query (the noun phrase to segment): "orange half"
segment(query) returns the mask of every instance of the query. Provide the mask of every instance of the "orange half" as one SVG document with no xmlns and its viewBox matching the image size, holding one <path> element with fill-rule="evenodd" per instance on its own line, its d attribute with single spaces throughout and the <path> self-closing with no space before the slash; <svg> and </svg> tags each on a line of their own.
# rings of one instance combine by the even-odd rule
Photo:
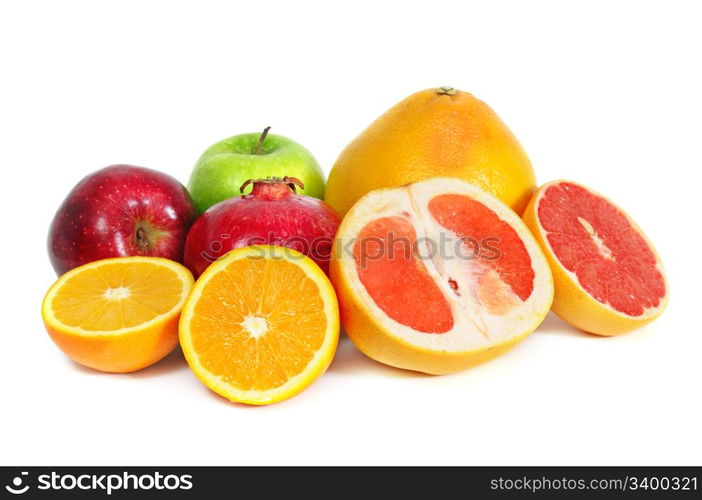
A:
<svg viewBox="0 0 702 500">
<path fill-rule="evenodd" d="M 251 246 L 232 251 L 208 267 L 198 280 L 183 310 L 180 322 L 180 342 L 187 361 L 195 374 L 207 387 L 231 401 L 259 405 L 274 403 L 290 398 L 306 388 L 327 369 L 333 357 L 338 340 L 339 330 L 338 304 L 333 288 L 325 274 L 311 259 L 291 249 L 272 246 Z"/>
<path fill-rule="evenodd" d="M 178 322 L 180 311 L 193 284 L 193 277 L 185 267 L 171 260 L 152 257 L 124 257 L 96 261 L 71 270 L 60 277 L 47 292 L 42 305 L 42 315 L 47 331 L 52 339 L 63 352 L 77 363 L 105 372 L 131 372 L 153 364 L 171 352 L 178 342 Z"/>
</svg>

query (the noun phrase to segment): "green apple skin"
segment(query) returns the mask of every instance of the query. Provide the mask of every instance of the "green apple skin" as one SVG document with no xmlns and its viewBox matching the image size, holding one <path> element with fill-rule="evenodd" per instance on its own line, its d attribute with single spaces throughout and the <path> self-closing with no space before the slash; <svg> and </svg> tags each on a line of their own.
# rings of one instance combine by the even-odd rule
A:
<svg viewBox="0 0 702 500">
<path fill-rule="evenodd" d="M 305 187 L 297 192 L 323 200 L 325 185 L 324 175 L 317 161 L 307 149 L 290 139 L 283 136 L 272 134 L 267 135 L 259 154 L 253 154 L 261 133 L 249 133 L 234 136 L 215 143 L 204 152 L 195 165 L 188 184 L 188 189 L 199 212 L 202 213 L 216 203 L 242 194 L 239 187 L 250 178 L 254 180 L 269 177 L 295 177 L 302 181 Z"/>
</svg>

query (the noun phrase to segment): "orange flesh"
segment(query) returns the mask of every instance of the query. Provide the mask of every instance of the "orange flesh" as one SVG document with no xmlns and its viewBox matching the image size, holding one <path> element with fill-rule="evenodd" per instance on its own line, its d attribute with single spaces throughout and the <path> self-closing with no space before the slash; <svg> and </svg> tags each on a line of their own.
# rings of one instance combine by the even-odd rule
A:
<svg viewBox="0 0 702 500">
<path fill-rule="evenodd" d="M 112 263 L 84 271 L 68 279 L 52 301 L 51 307 L 55 315 L 63 324 L 91 331 L 110 331 L 137 326 L 173 309 L 181 299 L 183 284 L 174 271 L 160 265 L 145 263 Z"/>
<path fill-rule="evenodd" d="M 262 391 L 281 386 L 292 377 L 302 372 L 322 345 L 327 327 L 327 321 L 318 286 L 295 264 L 282 260 L 243 258 L 233 262 L 223 271 L 215 275 L 207 282 L 197 303 L 190 325 L 192 343 L 202 365 L 206 370 L 242 390 Z M 257 333 L 246 326 L 251 323 L 265 324 L 265 331 Z"/>
</svg>

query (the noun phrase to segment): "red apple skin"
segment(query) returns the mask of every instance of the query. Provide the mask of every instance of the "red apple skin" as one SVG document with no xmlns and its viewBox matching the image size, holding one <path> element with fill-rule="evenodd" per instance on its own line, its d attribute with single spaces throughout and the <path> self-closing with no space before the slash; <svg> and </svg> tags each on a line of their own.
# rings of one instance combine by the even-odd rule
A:
<svg viewBox="0 0 702 500">
<path fill-rule="evenodd" d="M 114 257 L 139 255 L 163 257 L 182 263 L 185 239 L 188 231 L 197 215 L 192 201 L 185 187 L 173 177 L 151 169 L 127 165 L 114 165 L 106 167 L 87 176 L 72 189 L 55 214 L 49 231 L 48 242 L 48 252 L 52 266 L 58 275 L 78 266 L 97 260 Z"/>
</svg>

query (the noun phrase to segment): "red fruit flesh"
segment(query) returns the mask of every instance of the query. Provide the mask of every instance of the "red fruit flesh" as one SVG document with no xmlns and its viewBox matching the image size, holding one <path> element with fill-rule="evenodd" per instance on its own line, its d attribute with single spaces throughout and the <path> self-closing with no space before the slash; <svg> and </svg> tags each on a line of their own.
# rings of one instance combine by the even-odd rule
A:
<svg viewBox="0 0 702 500">
<path fill-rule="evenodd" d="M 606 199 L 576 184 L 561 182 L 547 188 L 539 202 L 538 211 L 539 222 L 555 255 L 564 267 L 576 275 L 579 283 L 592 297 L 622 313 L 632 316 L 641 316 L 647 308 L 658 307 L 666 292 L 665 281 L 657 265 L 657 259 L 649 244 L 621 210 Z"/>
<path fill-rule="evenodd" d="M 340 221 L 335 211 L 321 200 L 307 196 L 295 194 L 294 187 L 302 184 L 295 178 L 274 178 L 265 180 L 247 181 L 242 187 L 242 191 L 248 184 L 253 183 L 252 192 L 248 195 L 233 198 L 220 202 L 209 209 L 195 221 L 186 240 L 184 263 L 197 278 L 215 260 L 233 249 L 256 244 L 267 244 L 291 248 L 311 257 L 327 274 L 332 243 Z"/>
<path fill-rule="evenodd" d="M 422 263 L 416 256 L 413 249 L 417 239 L 415 229 L 409 221 L 397 216 L 381 218 L 369 223 L 362 229 L 354 246 L 354 257 L 358 263 L 357 268 L 360 280 L 377 305 L 390 317 L 399 323 L 425 333 L 445 333 L 453 328 L 453 316 L 449 303 Z M 422 307 L 414 307 L 419 303 Z"/>
<path fill-rule="evenodd" d="M 429 214 L 442 228 L 443 235 L 429 234 L 434 259 L 419 256 L 417 232 L 426 228 L 417 228 L 408 217 L 392 216 L 379 218 L 364 225 L 353 248 L 359 279 L 377 306 L 392 319 L 419 332 L 438 334 L 450 331 L 454 326 L 454 314 L 446 294 L 472 300 L 490 314 L 501 315 L 507 313 L 520 301 L 526 301 L 533 292 L 535 275 L 527 249 L 516 231 L 485 205 L 467 196 L 443 193 L 434 197 L 428 203 Z M 450 267 L 440 263 L 450 291 L 442 290 L 426 268 L 444 257 L 458 260 Z M 452 252 L 441 248 L 441 240 L 462 246 L 460 255 L 447 256 Z"/>
<path fill-rule="evenodd" d="M 429 204 L 429 210 L 438 223 L 466 241 L 478 242 L 481 255 L 478 256 L 481 264 L 495 270 L 502 281 L 506 283 L 521 300 L 526 301 L 533 291 L 534 271 L 531 266 L 531 260 L 522 240 L 511 226 L 499 218 L 496 213 L 477 201 L 465 196 L 452 194 L 446 194 L 434 197 Z M 494 249 L 494 255 L 488 255 L 488 247 Z"/>
</svg>

